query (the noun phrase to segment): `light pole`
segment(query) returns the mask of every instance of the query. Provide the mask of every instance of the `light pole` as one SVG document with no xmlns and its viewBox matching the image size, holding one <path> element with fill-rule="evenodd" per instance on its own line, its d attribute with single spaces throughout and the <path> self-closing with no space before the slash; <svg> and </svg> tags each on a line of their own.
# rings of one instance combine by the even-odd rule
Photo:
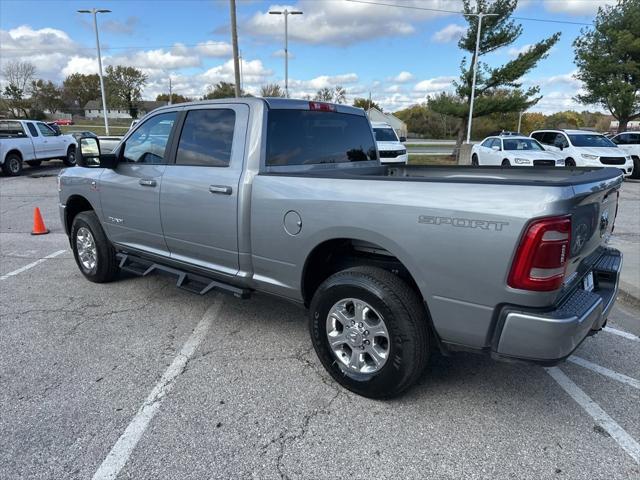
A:
<svg viewBox="0 0 640 480">
<path fill-rule="evenodd" d="M 521 131 L 521 127 L 522 117 L 524 112 L 521 110 L 519 113 L 518 121 L 517 132 L 520 133 Z"/>
<path fill-rule="evenodd" d="M 108 137 L 110 135 L 108 122 L 105 91 L 102 69 L 101 55 L 97 22 L 97 13 L 111 13 L 111 11 L 107 9 L 98 9 L 94 8 L 90 10 L 78 10 L 77 13 L 88 13 L 93 15 L 94 31 L 95 31 L 97 52 L 98 57 L 99 75 L 100 84 L 105 128 L 105 132 Z"/>
<path fill-rule="evenodd" d="M 279 11 L 269 11 L 269 14 L 276 15 L 284 15 L 285 35 L 285 45 L 284 49 L 285 63 L 285 97 L 289 99 L 288 82 L 288 15 L 301 15 L 304 13 L 301 11 L 290 11 L 286 9 Z"/>
<path fill-rule="evenodd" d="M 478 16 L 478 23 L 477 34 L 473 66 L 472 86 L 470 100 L 466 143 L 469 144 L 471 132 L 473 111 L 474 105 L 478 58 L 479 54 L 479 46 L 481 37 L 482 19 L 488 16 L 496 16 L 499 14 L 486 14 L 481 12 L 476 14 L 463 14 L 466 16 Z"/>
<path fill-rule="evenodd" d="M 235 83 L 234 87 L 235 91 L 235 97 L 237 98 L 241 96 L 240 76 L 240 64 L 239 59 L 238 38 L 237 32 L 236 9 L 236 0 L 230 0 L 230 19 L 231 23 L 232 45 L 234 64 L 234 75 Z"/>
</svg>

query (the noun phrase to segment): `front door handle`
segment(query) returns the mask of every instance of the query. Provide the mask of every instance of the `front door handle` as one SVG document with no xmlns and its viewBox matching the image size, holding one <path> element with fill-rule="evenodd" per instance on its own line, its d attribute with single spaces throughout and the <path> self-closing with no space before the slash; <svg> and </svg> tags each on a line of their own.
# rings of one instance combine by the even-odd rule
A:
<svg viewBox="0 0 640 480">
<path fill-rule="evenodd" d="M 216 185 L 210 185 L 209 188 L 209 192 L 211 193 L 218 194 L 231 195 L 232 191 L 232 187 L 228 186 Z"/>
<path fill-rule="evenodd" d="M 156 181 L 151 179 L 141 179 L 140 178 L 139 183 L 141 186 L 154 187 L 157 185 Z"/>
</svg>

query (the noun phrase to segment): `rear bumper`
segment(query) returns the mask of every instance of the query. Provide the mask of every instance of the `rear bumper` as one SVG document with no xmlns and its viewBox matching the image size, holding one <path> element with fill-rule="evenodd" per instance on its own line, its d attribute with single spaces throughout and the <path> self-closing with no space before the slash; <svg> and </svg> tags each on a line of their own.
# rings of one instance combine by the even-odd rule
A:
<svg viewBox="0 0 640 480">
<path fill-rule="evenodd" d="M 617 297 L 619 277 L 622 266 L 622 255 L 620 251 L 608 248 L 596 262 L 593 268 L 595 287 L 591 292 L 576 288 L 551 310 L 543 311 L 513 306 L 504 306 L 500 312 L 496 333 L 492 348 L 492 355 L 499 358 L 512 358 L 554 364 L 568 357 L 590 333 L 594 333 L 603 327 Z"/>
</svg>

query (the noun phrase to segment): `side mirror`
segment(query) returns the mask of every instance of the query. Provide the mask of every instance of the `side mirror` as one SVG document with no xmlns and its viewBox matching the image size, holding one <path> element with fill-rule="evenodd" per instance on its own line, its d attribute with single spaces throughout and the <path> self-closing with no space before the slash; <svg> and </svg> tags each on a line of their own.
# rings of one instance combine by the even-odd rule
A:
<svg viewBox="0 0 640 480">
<path fill-rule="evenodd" d="M 400 142 L 403 143 L 407 141 L 407 138 L 404 136 L 400 136 L 399 139 Z"/>
<path fill-rule="evenodd" d="M 81 138 L 78 145 L 77 160 L 77 164 L 82 167 L 89 167 L 114 168 L 117 164 L 117 155 L 112 153 L 106 154 L 100 154 L 100 144 L 97 138 L 90 137 L 88 138 Z"/>
<path fill-rule="evenodd" d="M 500 146 L 495 145 L 491 147 L 493 149 L 491 150 L 497 151 L 501 151 L 501 150 Z"/>
</svg>

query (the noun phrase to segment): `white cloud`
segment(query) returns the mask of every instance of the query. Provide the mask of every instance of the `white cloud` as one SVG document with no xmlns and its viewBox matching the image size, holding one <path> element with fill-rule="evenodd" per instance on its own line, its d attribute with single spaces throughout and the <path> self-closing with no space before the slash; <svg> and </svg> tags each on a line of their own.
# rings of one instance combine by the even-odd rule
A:
<svg viewBox="0 0 640 480">
<path fill-rule="evenodd" d="M 414 75 L 411 73 L 407 71 L 401 71 L 399 74 L 394 77 L 391 77 L 389 80 L 396 83 L 406 83 L 414 79 Z"/>
<path fill-rule="evenodd" d="M 391 85 L 385 88 L 384 91 L 388 93 L 397 93 L 401 92 L 403 88 L 401 85 L 395 84 L 393 85 Z"/>
<path fill-rule="evenodd" d="M 534 85 L 548 87 L 553 87 L 557 88 L 561 86 L 567 87 L 574 91 L 582 87 L 582 82 L 575 77 L 577 70 L 570 72 L 536 79 L 526 78 L 523 80 L 523 84 L 528 85 Z"/>
<path fill-rule="evenodd" d="M 432 93 L 437 93 L 442 91 L 451 90 L 453 87 L 452 82 L 457 78 L 452 76 L 442 76 L 420 81 L 415 85 L 413 90 L 417 92 Z"/>
<path fill-rule="evenodd" d="M 228 57 L 232 55 L 232 47 L 229 43 L 220 41 L 208 41 L 206 42 L 200 43 L 195 47 L 195 51 L 200 54 L 206 57 Z"/>
<path fill-rule="evenodd" d="M 564 13 L 574 15 L 592 15 L 596 13 L 599 7 L 607 5 L 613 5 L 617 3 L 617 0 L 544 0 L 544 6 L 546 10 L 556 13 Z"/>
<path fill-rule="evenodd" d="M 450 24 L 433 34 L 432 40 L 438 43 L 447 43 L 457 41 L 466 33 L 467 27 L 461 25 L 455 24 Z"/>
<path fill-rule="evenodd" d="M 274 51 L 271 56 L 275 58 L 280 58 L 284 59 L 285 57 L 285 53 L 284 49 L 280 49 L 275 51 Z M 291 59 L 295 58 L 295 56 L 290 50 L 288 53 L 288 58 Z"/>
<path fill-rule="evenodd" d="M 312 44 L 331 44 L 346 45 L 373 38 L 388 36 L 406 36 L 416 32 L 415 24 L 443 14 L 424 10 L 409 10 L 392 6 L 376 6 L 352 2 L 322 2 L 315 0 L 301 0 L 295 5 L 271 5 L 267 10 L 256 12 L 240 29 L 252 35 L 282 38 L 283 32 L 283 19 L 281 15 L 270 15 L 268 10 L 302 10 L 304 14 L 288 18 L 289 39 Z M 387 3 L 396 3 L 410 6 L 456 10 L 461 10 L 461 0 L 414 0 L 399 2 L 395 0 L 387 0 Z"/>
<path fill-rule="evenodd" d="M 159 49 L 135 52 L 130 54 L 107 57 L 108 63 L 113 64 L 131 65 L 140 68 L 164 69 L 167 70 L 199 66 L 201 63 L 201 57 L 193 50 L 189 50 L 185 52 L 181 51 L 182 46 L 180 44 L 176 50 L 168 51 L 163 49 Z"/>
<path fill-rule="evenodd" d="M 248 84 L 259 83 L 266 82 L 273 74 L 272 70 L 266 69 L 260 60 L 248 60 L 242 59 L 241 66 L 243 81 Z M 210 84 L 214 84 L 221 81 L 230 82 L 234 82 L 234 63 L 232 58 L 223 64 L 209 69 L 205 72 L 197 77 Z"/>
<path fill-rule="evenodd" d="M 80 56 L 75 55 L 68 59 L 66 65 L 62 69 L 61 73 L 65 76 L 75 73 L 88 74 L 93 74 L 98 73 L 98 65 L 97 58 L 80 57 Z"/>
<path fill-rule="evenodd" d="M 527 52 L 534 46 L 530 44 L 526 44 L 520 47 L 512 47 L 506 52 L 509 56 L 514 58 L 521 54 L 527 53 Z"/>
</svg>

